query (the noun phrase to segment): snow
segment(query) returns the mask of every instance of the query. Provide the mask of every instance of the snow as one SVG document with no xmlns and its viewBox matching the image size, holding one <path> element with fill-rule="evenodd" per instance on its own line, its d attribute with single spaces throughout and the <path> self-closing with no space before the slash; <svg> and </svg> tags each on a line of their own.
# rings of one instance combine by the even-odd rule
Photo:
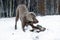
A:
<svg viewBox="0 0 60 40">
<path fill-rule="evenodd" d="M 26 27 L 26 32 L 23 32 L 22 29 L 20 20 L 18 20 L 17 25 L 17 30 L 14 29 L 15 23 L 15 17 L 11 18 L 0 18 L 0 40 L 60 40 L 60 15 L 55 15 L 51 16 L 37 16 L 37 18 L 39 21 L 39 23 L 33 25 L 37 25 L 38 24 L 46 28 L 47 29 L 43 32 L 38 33 L 34 32 L 30 32 L 30 30 L 29 32 L 30 26 L 27 28 Z"/>
</svg>

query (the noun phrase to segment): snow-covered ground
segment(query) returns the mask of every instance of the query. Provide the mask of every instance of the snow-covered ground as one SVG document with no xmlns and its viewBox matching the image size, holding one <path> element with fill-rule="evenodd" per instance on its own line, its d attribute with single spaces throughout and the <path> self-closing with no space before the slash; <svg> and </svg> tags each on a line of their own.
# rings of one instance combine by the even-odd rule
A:
<svg viewBox="0 0 60 40">
<path fill-rule="evenodd" d="M 52 16 L 38 16 L 37 18 L 39 21 L 39 23 L 37 24 L 41 25 L 46 28 L 46 31 L 38 33 L 34 32 L 30 32 L 29 30 L 25 30 L 27 31 L 25 32 L 22 31 L 21 23 L 18 19 L 17 27 L 19 28 L 16 30 L 14 29 L 15 23 L 15 17 L 11 18 L 0 18 L 0 40 L 60 40 L 60 15 L 56 15 Z M 30 27 L 26 28 L 27 29 Z M 36 25 L 36 24 L 35 23 L 35 25 Z"/>
</svg>

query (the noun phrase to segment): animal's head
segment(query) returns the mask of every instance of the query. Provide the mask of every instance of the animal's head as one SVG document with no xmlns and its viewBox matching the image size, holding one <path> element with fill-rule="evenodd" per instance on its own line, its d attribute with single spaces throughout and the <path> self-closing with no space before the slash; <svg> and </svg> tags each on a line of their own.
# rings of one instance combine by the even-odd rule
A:
<svg viewBox="0 0 60 40">
<path fill-rule="evenodd" d="M 38 19 L 37 21 L 36 16 L 34 12 L 29 12 L 26 16 L 27 20 L 33 23 L 38 23 Z"/>
</svg>

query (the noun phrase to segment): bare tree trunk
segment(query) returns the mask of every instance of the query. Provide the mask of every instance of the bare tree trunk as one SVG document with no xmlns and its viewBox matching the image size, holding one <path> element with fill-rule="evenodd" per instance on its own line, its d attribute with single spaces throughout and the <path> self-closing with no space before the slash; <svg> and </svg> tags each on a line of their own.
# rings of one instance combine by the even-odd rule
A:
<svg viewBox="0 0 60 40">
<path fill-rule="evenodd" d="M 57 3 L 57 7 L 56 14 L 60 13 L 58 11 L 59 5 L 59 1 L 57 0 L 56 3 Z"/>
<path fill-rule="evenodd" d="M 3 1 L 1 0 L 1 4 L 2 8 L 3 12 L 2 10 L 3 14 L 3 18 L 4 17 L 4 13 L 3 6 Z"/>
<path fill-rule="evenodd" d="M 7 8 L 6 13 L 7 11 L 7 18 L 8 16 L 8 0 L 7 3 Z"/>
<path fill-rule="evenodd" d="M 58 12 L 60 15 L 60 0 L 58 0 Z"/>
<path fill-rule="evenodd" d="M 38 0 L 37 1 L 37 14 L 38 12 Z M 38 13 L 37 15 L 39 15 Z"/>
<path fill-rule="evenodd" d="M 26 0 L 24 2 L 26 6 Z"/>
<path fill-rule="evenodd" d="M 30 0 L 28 0 L 28 8 L 30 12 Z"/>
<path fill-rule="evenodd" d="M 13 1 L 12 5 L 13 3 L 13 14 L 12 17 L 14 14 L 14 0 Z"/>
<path fill-rule="evenodd" d="M 54 0 L 51 0 L 51 15 L 55 14 L 54 13 Z"/>
<path fill-rule="evenodd" d="M 8 16 L 8 7 L 7 9 L 7 18 Z"/>
<path fill-rule="evenodd" d="M 46 0 L 45 1 L 44 5 L 45 3 L 45 14 L 46 16 L 47 12 L 46 8 L 47 10 L 46 5 Z"/>
<path fill-rule="evenodd" d="M 11 9 L 11 0 L 10 1 L 10 18 L 11 16 L 11 12 L 12 14 Z"/>
</svg>

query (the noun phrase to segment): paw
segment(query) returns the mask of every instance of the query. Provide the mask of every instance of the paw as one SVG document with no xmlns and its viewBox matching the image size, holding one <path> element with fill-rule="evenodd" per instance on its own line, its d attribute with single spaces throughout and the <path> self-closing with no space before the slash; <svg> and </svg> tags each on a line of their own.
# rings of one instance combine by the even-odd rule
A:
<svg viewBox="0 0 60 40">
<path fill-rule="evenodd" d="M 15 24 L 15 30 L 17 30 L 17 26 Z"/>
<path fill-rule="evenodd" d="M 33 29 L 29 31 L 33 32 L 35 30 Z"/>
<path fill-rule="evenodd" d="M 25 29 L 23 29 L 23 32 L 25 32 Z"/>
</svg>

